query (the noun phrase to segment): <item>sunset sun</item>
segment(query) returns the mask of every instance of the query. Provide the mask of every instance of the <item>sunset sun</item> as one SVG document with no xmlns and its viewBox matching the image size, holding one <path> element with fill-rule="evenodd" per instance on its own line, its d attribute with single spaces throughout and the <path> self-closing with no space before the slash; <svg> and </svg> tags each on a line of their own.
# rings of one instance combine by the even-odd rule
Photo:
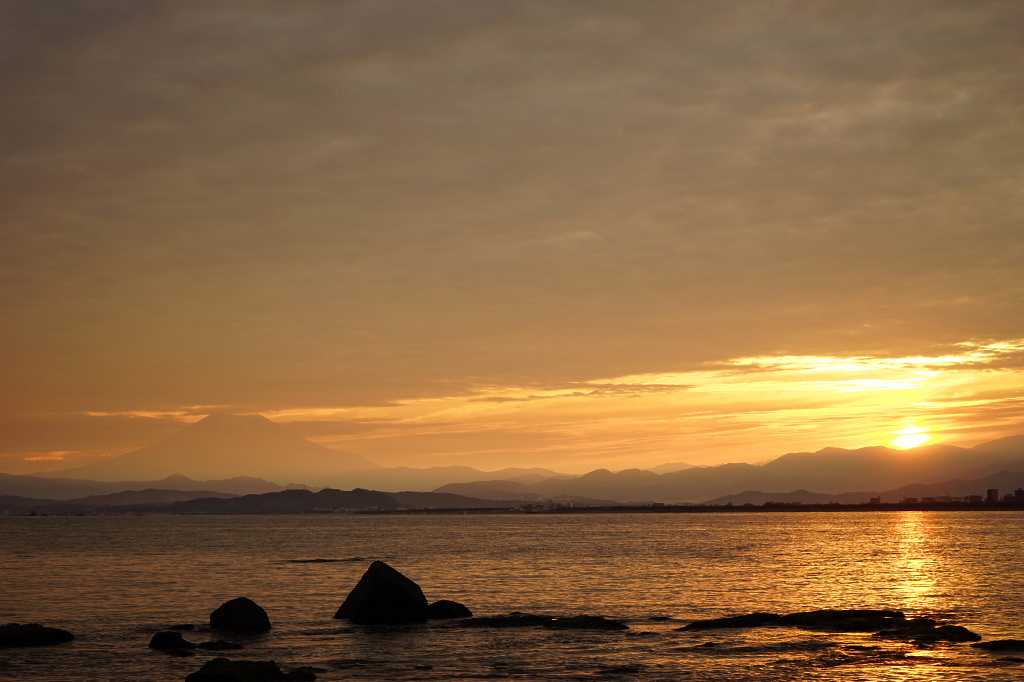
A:
<svg viewBox="0 0 1024 682">
<path fill-rule="evenodd" d="M 889 445 L 901 449 L 907 449 L 917 447 L 925 444 L 932 440 L 932 436 L 928 435 L 929 428 L 914 425 L 910 425 L 892 432 L 896 436 L 889 441 Z"/>
</svg>

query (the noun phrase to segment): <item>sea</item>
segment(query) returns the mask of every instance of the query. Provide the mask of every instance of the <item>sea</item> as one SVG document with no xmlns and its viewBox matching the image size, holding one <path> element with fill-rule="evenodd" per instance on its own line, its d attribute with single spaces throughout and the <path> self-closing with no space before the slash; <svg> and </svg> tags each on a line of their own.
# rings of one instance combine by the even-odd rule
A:
<svg viewBox="0 0 1024 682">
<path fill-rule="evenodd" d="M 1024 512 L 833 512 L 387 515 L 0 517 L 0 622 L 36 622 L 73 631 L 74 642 L 48 647 L 0 650 L 0 679 L 48 681 L 125 680 L 180 681 L 212 657 L 276 661 L 285 671 L 305 665 L 316 669 L 319 680 L 844 680 L 1023 680 L 1024 654 L 990 654 L 963 644 L 926 645 L 875 639 L 868 633 L 833 634 L 786 628 L 679 631 L 689 621 L 759 611 L 782 613 L 828 608 L 888 608 L 962 625 L 989 639 L 1024 638 Z M 418 583 L 429 599 L 459 600 L 480 616 L 522 612 L 562 616 L 592 614 L 625 621 L 629 630 L 606 631 L 463 627 L 457 620 L 406 626 L 356 626 L 332 616 L 370 562 L 382 559 Z M 207 631 L 209 612 L 237 595 L 250 597 L 267 610 L 274 628 L 265 635 L 234 637 L 245 649 L 180 658 L 146 648 L 152 634 L 174 624 L 196 624 L 184 637 L 196 642 L 223 637 Z"/>
</svg>

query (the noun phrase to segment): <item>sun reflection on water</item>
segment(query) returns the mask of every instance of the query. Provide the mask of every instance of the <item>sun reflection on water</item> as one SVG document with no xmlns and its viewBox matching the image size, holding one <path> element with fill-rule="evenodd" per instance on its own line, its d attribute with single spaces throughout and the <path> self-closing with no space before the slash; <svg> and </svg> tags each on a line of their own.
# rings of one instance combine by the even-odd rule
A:
<svg viewBox="0 0 1024 682">
<path fill-rule="evenodd" d="M 929 605 L 937 584 L 936 559 L 930 547 L 930 536 L 924 512 L 905 512 L 900 515 L 895 531 L 896 553 L 894 582 L 906 608 L 923 609 Z"/>
</svg>

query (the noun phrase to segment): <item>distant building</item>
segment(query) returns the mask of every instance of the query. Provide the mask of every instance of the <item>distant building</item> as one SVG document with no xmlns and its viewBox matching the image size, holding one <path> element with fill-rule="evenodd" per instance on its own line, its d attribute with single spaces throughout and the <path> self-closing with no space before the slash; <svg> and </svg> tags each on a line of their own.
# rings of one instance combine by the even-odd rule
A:
<svg viewBox="0 0 1024 682">
<path fill-rule="evenodd" d="M 975 503 L 979 503 L 984 501 L 983 496 L 979 495 L 969 495 L 964 499 L 968 502 Z"/>
<path fill-rule="evenodd" d="M 995 503 L 999 501 L 998 489 L 987 489 L 986 494 L 986 502 Z"/>
<path fill-rule="evenodd" d="M 906 497 L 908 498 L 904 498 L 903 503 L 909 504 L 918 503 L 918 498 L 914 497 Z"/>
<path fill-rule="evenodd" d="M 924 503 L 933 503 L 937 501 L 937 499 L 938 498 L 934 497 L 927 496 L 920 499 Z"/>
<path fill-rule="evenodd" d="M 1024 489 L 1019 488 L 1014 491 L 1014 497 L 1016 501 L 1020 502 L 1024 502 Z"/>
<path fill-rule="evenodd" d="M 879 497 L 873 497 L 869 499 L 869 504 L 873 504 L 878 505 L 876 504 L 881 504 L 881 498 Z"/>
</svg>

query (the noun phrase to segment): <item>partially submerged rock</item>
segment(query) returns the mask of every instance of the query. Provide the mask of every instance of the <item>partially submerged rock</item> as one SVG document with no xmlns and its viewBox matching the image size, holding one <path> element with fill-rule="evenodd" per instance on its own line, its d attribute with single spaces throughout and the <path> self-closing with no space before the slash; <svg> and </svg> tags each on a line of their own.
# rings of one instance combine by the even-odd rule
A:
<svg viewBox="0 0 1024 682">
<path fill-rule="evenodd" d="M 1024 640 L 1016 639 L 1002 639 L 1000 640 L 993 640 L 985 642 L 979 642 L 971 644 L 970 646 L 976 648 L 989 651 L 1024 651 Z"/>
<path fill-rule="evenodd" d="M 72 641 L 75 637 L 71 632 L 57 628 L 46 627 L 36 623 L 28 624 L 11 623 L 0 626 L 0 648 L 48 646 Z"/>
<path fill-rule="evenodd" d="M 462 604 L 458 602 L 450 600 L 438 600 L 428 605 L 427 616 L 431 620 L 442 619 L 451 619 L 472 617 L 472 611 Z"/>
<path fill-rule="evenodd" d="M 180 632 L 176 631 L 163 631 L 155 633 L 148 644 L 149 648 L 161 650 L 186 650 L 196 648 L 196 644 L 184 639 Z"/>
<path fill-rule="evenodd" d="M 271 623 L 265 610 L 253 601 L 245 597 L 238 597 L 223 604 L 210 614 L 210 627 L 215 629 L 247 633 L 262 633 L 271 629 Z"/>
<path fill-rule="evenodd" d="M 961 626 L 951 625 L 937 625 L 933 619 L 925 618 L 915 618 L 878 631 L 874 636 L 885 639 L 892 639 L 922 643 L 949 642 L 977 642 L 981 640 L 981 636 Z"/>
<path fill-rule="evenodd" d="M 778 614 L 762 612 L 757 612 L 736 616 L 693 621 L 677 630 L 683 631 L 713 629 L 759 627 L 778 624 L 781 618 Z"/>
<path fill-rule="evenodd" d="M 515 627 L 542 627 L 552 629 L 585 629 L 608 630 L 622 630 L 629 629 L 625 623 L 600 616 L 588 615 L 580 615 L 569 617 L 556 617 L 514 612 L 508 615 L 472 618 L 465 620 L 460 624 L 471 627 L 494 627 L 498 628 Z"/>
<path fill-rule="evenodd" d="M 684 631 L 729 628 L 740 628 L 774 626 L 795 627 L 810 630 L 832 632 L 874 632 L 903 622 L 905 617 L 901 611 L 862 609 L 825 609 L 780 615 L 766 612 L 758 612 L 728 617 L 694 621 L 678 630 Z"/>
<path fill-rule="evenodd" d="M 428 603 L 419 585 L 383 561 L 374 561 L 363 575 L 344 601 L 334 616 L 337 619 L 347 619 L 358 624 L 399 624 L 425 622 L 429 616 Z"/>
<path fill-rule="evenodd" d="M 271 682 L 288 679 L 275 661 L 250 661 L 244 660 L 232 661 L 226 658 L 215 658 L 205 663 L 198 671 L 190 674 L 185 678 L 186 682 Z"/>
<path fill-rule="evenodd" d="M 813 630 L 833 632 L 872 632 L 901 623 L 906 619 L 903 612 L 891 610 L 859 609 L 825 609 L 812 611 L 792 613 L 781 617 L 777 624 L 784 626 L 793 626 Z"/>
</svg>

